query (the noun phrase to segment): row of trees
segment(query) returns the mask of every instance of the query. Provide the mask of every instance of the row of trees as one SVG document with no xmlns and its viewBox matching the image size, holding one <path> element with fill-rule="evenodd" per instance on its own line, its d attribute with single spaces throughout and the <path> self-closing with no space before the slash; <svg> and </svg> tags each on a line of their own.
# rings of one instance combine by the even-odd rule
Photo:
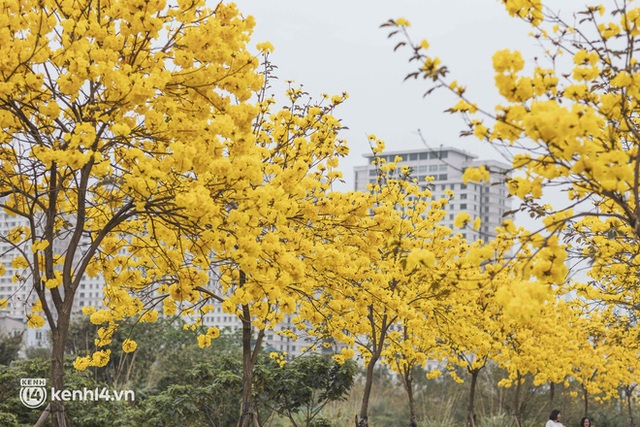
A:
<svg viewBox="0 0 640 427">
<path fill-rule="evenodd" d="M 528 67 L 519 51 L 502 50 L 494 54 L 495 84 L 504 102 L 492 108 L 468 95 L 465 87 L 450 77 L 451 71 L 434 55 L 427 41 L 414 42 L 408 33 L 409 22 L 405 19 L 391 20 L 382 26 L 390 29 L 390 37 L 401 37 L 395 49 L 408 47 L 417 68 L 406 79 L 423 78 L 428 84 L 426 91 L 447 90 L 455 98 L 448 112 L 461 115 L 468 127 L 461 135 L 472 135 L 503 152 L 513 167 L 507 181 L 511 194 L 522 200 L 518 210 L 536 219 L 540 229 L 520 235 L 521 242 L 532 245 L 535 254 L 548 253 L 547 265 L 524 261 L 521 248 L 507 265 L 521 273 L 532 272 L 540 279 L 557 275 L 554 292 L 569 302 L 556 299 L 556 305 L 534 324 L 541 335 L 529 337 L 527 329 L 511 332 L 508 345 L 510 356 L 497 358 L 511 373 L 506 383 L 518 385 L 523 374 L 536 373 L 535 381 L 561 382 L 568 373 L 582 385 L 586 415 L 591 395 L 597 394 L 606 397 L 620 386 L 631 401 L 637 382 L 637 280 L 640 206 L 638 199 L 640 172 L 638 115 L 640 75 L 636 56 L 640 10 L 630 2 L 609 2 L 576 10 L 569 16 L 554 12 L 544 1 L 503 0 L 507 13 L 531 25 L 532 35 L 544 49 Z M 566 260 L 576 274 L 573 280 L 565 277 L 566 271 L 552 262 Z M 556 367 L 545 373 L 538 371 L 537 363 L 547 359 Z M 473 351 L 475 366 L 481 366 L 483 352 Z M 503 307 L 504 313 L 519 300 L 517 296 Z M 552 206 L 548 193 L 562 195 Z M 558 322 L 544 323 L 555 316 Z"/>
<path fill-rule="evenodd" d="M 144 425 L 149 426 L 230 426 L 237 420 L 237 403 L 242 394 L 242 361 L 239 334 L 225 332 L 208 348 L 200 349 L 195 341 L 196 332 L 185 333 L 182 319 L 162 319 L 155 323 L 123 325 L 107 347 L 112 351 L 112 357 L 105 367 L 78 371 L 72 368 L 73 359 L 91 352 L 97 328 L 86 319 L 79 318 L 71 323 L 67 348 L 66 366 L 68 370 L 67 387 L 75 389 L 97 389 L 120 390 L 124 388 L 135 391 L 135 400 L 70 401 L 66 413 L 73 424 L 87 427 Z M 357 369 L 354 361 L 339 364 L 326 355 L 306 355 L 281 366 L 278 358 L 262 351 L 258 359 L 256 369 L 256 384 L 253 391 L 260 420 L 263 425 L 277 418 L 291 426 L 321 426 L 323 422 L 319 414 L 324 406 L 331 402 L 345 398 L 352 387 Z M 16 360 L 9 367 L 0 362 L 0 397 L 0 421 L 3 426 L 14 427 L 36 424 L 39 413 L 22 406 L 19 400 L 20 378 L 46 377 L 50 368 L 45 358 L 29 356 L 25 359 Z M 123 341 L 132 336 L 141 344 L 135 353 L 125 353 L 122 348 Z"/>
<path fill-rule="evenodd" d="M 242 323 L 242 397 L 237 426 L 261 425 L 254 394 L 260 348 L 267 330 L 278 329 L 288 315 L 295 328 L 280 333 L 305 333 L 338 345 L 340 362 L 360 352 L 367 368 L 359 425 L 367 427 L 374 369 L 380 361 L 399 371 L 411 402 L 413 368 L 431 358 L 462 366 L 472 375 L 467 422 L 474 427 L 474 394 L 478 375 L 491 359 L 509 373 L 503 384 L 520 388 L 527 373 L 538 383 L 566 381 L 569 376 L 582 383 L 586 395 L 604 395 L 635 383 L 635 359 L 629 349 L 636 326 L 632 316 L 622 315 L 618 307 L 635 307 L 634 274 L 637 255 L 637 151 L 632 110 L 635 106 L 633 46 L 635 26 L 626 5 L 614 11 L 625 18 L 615 34 L 604 23 L 597 40 L 573 41 L 576 83 L 561 87 L 553 70 L 537 69 L 533 78 L 518 77 L 523 64 L 518 54 L 500 51 L 495 58 L 498 88 L 508 101 L 487 124 L 471 117 L 478 108 L 466 99 L 462 87 L 447 81 L 447 69 L 425 53 L 426 42 L 412 47 L 422 75 L 461 98 L 452 110 L 467 115 L 472 132 L 497 144 L 511 143 L 529 151 L 513 158 L 514 168 L 525 171 L 507 178 L 512 194 L 524 200 L 522 208 L 543 219 L 546 233 L 525 231 L 506 220 L 494 241 L 465 242 L 461 234 L 441 225 L 450 197 L 432 201 L 427 183 L 412 182 L 409 170 L 377 158 L 378 178 L 368 192 L 332 192 L 339 159 L 349 151 L 339 135 L 342 125 L 332 113 L 347 95 L 311 100 L 295 86 L 287 91 L 288 104 L 278 110 L 270 93 L 269 43 L 261 44 L 263 63 L 246 49 L 253 23 L 233 6 L 220 3 L 211 10 L 204 2 L 44 1 L 38 4 L 20 2 L 0 12 L 9 25 L 2 48 L 0 99 L 1 152 L 0 189 L 3 210 L 26 221 L 1 238 L 13 247 L 16 282 L 33 290 L 38 299 L 27 315 L 31 326 L 47 323 L 52 331 L 51 386 L 64 389 L 65 357 L 74 298 L 83 276 L 104 276 L 105 309 L 84 311 L 98 328 L 94 351 L 75 360 L 77 370 L 107 365 L 116 329 L 129 318 L 151 323 L 163 315 L 186 314 L 198 320 L 218 304 Z M 590 273 L 594 283 L 566 288 L 567 262 L 572 248 L 591 261 Z M 566 184 L 573 206 L 555 210 L 538 202 L 544 184 Z M 510 12 L 542 25 L 537 2 L 506 2 Z M 557 32 L 543 32 L 559 50 L 570 29 L 556 17 Z M 69 425 L 62 404 L 51 402 L 54 427 Z M 208 327 L 196 338 L 201 347 L 209 346 L 220 330 Z M 467 214 L 455 220 L 458 228 L 480 225 Z M 624 44 L 626 50 L 605 54 L 610 38 Z M 483 171 L 468 170 L 464 179 L 484 179 Z M 122 343 L 123 351 L 138 352 L 132 339 Z M 369 139 L 376 154 L 385 146 L 373 136 Z M 406 34 L 406 20 L 389 23 Z M 597 9 L 589 10 L 585 21 L 594 22 Z M 583 299 L 562 299 L 571 290 Z M 609 305 L 588 306 L 594 301 L 615 302 Z"/>
<path fill-rule="evenodd" d="M 185 332 L 182 319 L 162 319 L 155 323 L 123 325 L 108 346 L 113 355 L 105 367 L 77 371 L 71 367 L 74 358 L 90 353 L 97 328 L 86 319 L 72 321 L 67 349 L 67 387 L 75 389 L 105 387 L 110 390 L 135 390 L 135 401 L 69 402 L 66 412 L 72 424 L 87 426 L 114 425 L 197 425 L 224 426 L 233 424 L 237 417 L 237 403 L 242 393 L 242 376 L 240 334 L 223 332 L 207 349 L 200 349 L 196 342 L 197 331 Z M 282 354 L 268 354 L 268 349 L 259 356 L 255 371 L 254 397 L 261 426 L 315 426 L 346 425 L 353 422 L 353 411 L 359 403 L 366 385 L 362 368 L 354 386 L 355 362 L 348 361 L 341 365 L 331 360 L 330 355 L 314 355 L 302 356 L 281 365 Z M 467 384 L 459 384 L 459 379 L 470 380 L 471 376 L 464 368 L 453 367 L 453 374 L 429 380 L 421 367 L 414 367 L 414 407 L 410 410 L 401 377 L 382 366 L 374 370 L 375 388 L 369 404 L 375 425 L 391 427 L 408 420 L 411 412 L 417 416 L 419 426 L 449 427 L 463 424 L 470 396 Z M 584 390 L 578 381 L 570 379 L 564 384 L 535 384 L 533 375 L 525 375 L 519 390 L 498 385 L 507 373 L 491 361 L 477 374 L 476 425 L 493 427 L 513 425 L 513 414 L 518 406 L 524 426 L 540 425 L 552 407 L 562 407 L 565 425 L 573 425 L 584 413 Z M 10 366 L 0 362 L 0 397 L 0 422 L 7 426 L 34 425 L 40 413 L 22 406 L 19 400 L 19 378 L 46 377 L 49 371 L 44 349 L 31 349 L 26 359 L 14 361 Z M 589 399 L 589 415 L 601 427 L 627 425 L 628 416 L 635 417 L 638 409 L 634 403 L 629 412 L 627 391 L 622 389 L 616 398 L 605 401 Z M 122 348 L 123 341 L 132 337 L 140 344 L 135 353 L 125 353 Z M 0 339 L 0 346 L 11 338 Z"/>
</svg>

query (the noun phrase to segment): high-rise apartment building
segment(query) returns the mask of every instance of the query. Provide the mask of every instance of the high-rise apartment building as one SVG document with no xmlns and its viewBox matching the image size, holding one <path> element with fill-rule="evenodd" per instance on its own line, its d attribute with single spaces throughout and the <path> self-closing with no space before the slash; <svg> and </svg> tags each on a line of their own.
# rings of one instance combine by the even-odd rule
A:
<svg viewBox="0 0 640 427">
<path fill-rule="evenodd" d="M 459 149 L 450 147 L 441 147 L 437 149 L 422 149 L 388 152 L 378 155 L 393 163 L 399 156 L 402 160 L 397 163 L 398 167 L 407 166 L 411 168 L 411 176 L 417 179 L 420 186 L 430 188 L 434 199 L 445 197 L 445 190 L 452 190 L 455 196 L 446 207 L 447 214 L 442 224 L 452 227 L 455 217 L 462 212 L 468 212 L 472 219 L 478 217 L 483 221 L 478 231 L 468 228 L 463 230 L 463 235 L 470 243 L 479 239 L 487 240 L 495 235 L 495 227 L 500 225 L 506 213 L 511 210 L 505 178 L 510 165 L 494 160 L 478 160 L 477 156 Z M 355 190 L 366 191 L 369 184 L 376 182 L 377 172 L 376 166 L 372 164 L 374 155 L 365 155 L 367 165 L 355 167 Z M 485 166 L 491 173 L 491 180 L 486 183 L 464 183 L 462 178 L 465 168 Z M 424 180 L 429 175 L 434 179 L 429 183 Z"/>
</svg>

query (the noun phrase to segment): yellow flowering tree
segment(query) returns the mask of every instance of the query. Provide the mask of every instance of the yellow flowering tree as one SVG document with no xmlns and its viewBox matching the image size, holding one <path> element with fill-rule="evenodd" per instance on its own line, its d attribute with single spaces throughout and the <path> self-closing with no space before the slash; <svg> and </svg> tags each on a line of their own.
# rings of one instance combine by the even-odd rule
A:
<svg viewBox="0 0 640 427">
<path fill-rule="evenodd" d="M 602 290 L 598 296 L 592 291 L 589 296 L 628 307 L 634 305 L 637 297 L 633 284 L 637 275 L 640 229 L 638 195 L 640 175 L 638 164 L 639 131 L 636 116 L 640 94 L 640 75 L 633 48 L 638 41 L 640 9 L 632 2 L 605 2 L 576 11 L 577 24 L 544 8 L 544 1 L 502 0 L 509 14 L 524 20 L 532 27 L 532 36 L 545 47 L 542 57 L 528 67 L 520 51 L 500 50 L 493 57 L 496 87 L 505 100 L 493 110 L 480 106 L 467 96 L 464 86 L 449 78 L 450 70 L 429 53 L 429 43 L 413 43 L 407 33 L 407 20 L 387 22 L 396 34 L 404 34 L 413 52 L 412 59 L 419 64 L 419 69 L 409 75 L 414 78 L 422 76 L 455 95 L 457 101 L 448 111 L 464 116 L 469 126 L 467 133 L 491 144 L 509 147 L 515 173 L 508 183 L 511 194 L 522 201 L 521 209 L 544 220 L 544 231 L 563 235 L 566 243 L 573 243 L 571 254 L 589 263 L 588 273 L 594 286 Z M 540 202 L 548 187 L 559 187 L 567 197 L 554 206 Z M 564 250 L 560 247 L 557 256 Z"/>
<path fill-rule="evenodd" d="M 339 270 L 340 276 L 327 281 L 324 300 L 320 306 L 327 321 L 327 332 L 334 340 L 347 346 L 337 358 L 352 357 L 354 345 L 363 358 L 366 368 L 364 390 L 359 413 L 359 426 L 369 426 L 369 399 L 373 388 L 374 372 L 377 363 L 381 361 L 393 365 L 400 364 L 400 370 L 408 374 L 417 361 L 425 362 L 425 355 L 421 353 L 428 341 L 429 329 L 434 329 L 434 320 L 446 306 L 444 301 L 456 288 L 456 284 L 475 271 L 482 261 L 481 257 L 466 256 L 467 246 L 461 234 L 453 235 L 451 229 L 438 223 L 445 217 L 445 207 L 450 199 L 431 200 L 431 192 L 426 188 L 428 183 L 413 182 L 410 169 L 397 167 L 397 162 L 387 162 L 377 155 L 374 160 L 379 171 L 377 182 L 370 184 L 368 196 L 370 215 L 363 215 L 354 225 L 352 232 L 335 236 L 333 241 L 350 260 Z M 383 145 L 372 138 L 375 153 L 381 151 Z"/>
<path fill-rule="evenodd" d="M 578 320 L 583 337 L 576 345 L 577 353 L 574 357 L 574 361 L 571 376 L 581 387 L 585 416 L 589 415 L 590 403 L 594 400 L 601 401 L 621 397 L 629 400 L 629 394 L 636 386 L 638 379 L 638 360 L 639 350 L 637 341 L 638 331 L 638 326 L 633 314 L 624 313 L 607 306 L 594 306 L 593 302 L 578 300 L 573 303 L 582 306 L 577 309 L 590 314 Z M 626 401 L 628 408 L 631 409 L 630 402 Z M 628 416 L 633 417 L 632 410 Z"/>
<path fill-rule="evenodd" d="M 322 282 L 317 280 L 317 271 L 335 267 L 331 259 L 322 255 L 332 241 L 324 236 L 325 231 L 339 226 L 358 201 L 342 199 L 330 192 L 333 181 L 342 175 L 336 171 L 338 158 L 347 153 L 346 144 L 337 136 L 343 125 L 331 113 L 347 96 L 324 97 L 319 103 L 311 102 L 300 89 L 292 88 L 287 92 L 290 104 L 285 108 L 272 112 L 273 99 L 261 99 L 260 112 L 254 122 L 252 137 L 248 138 L 237 158 L 240 162 L 248 150 L 255 150 L 259 162 L 240 168 L 230 161 L 229 178 L 242 181 L 246 175 L 254 174 L 254 181 L 225 194 L 226 209 L 214 226 L 219 230 L 214 240 L 202 239 L 211 251 L 219 288 L 204 292 L 205 304 L 200 310 L 204 313 L 214 307 L 208 302 L 221 302 L 224 311 L 239 318 L 242 324 L 243 367 L 243 398 L 238 426 L 250 426 L 257 419 L 252 394 L 253 369 L 266 332 L 270 329 L 293 338 L 314 321 L 315 302 L 322 291 Z M 276 330 L 286 323 L 294 325 L 295 331 L 288 328 Z"/>
<path fill-rule="evenodd" d="M 575 290 L 571 297 L 579 297 L 588 303 L 601 302 L 605 311 L 638 310 L 637 283 L 640 247 L 640 184 L 640 131 L 637 120 L 640 95 L 640 68 L 635 53 L 640 34 L 640 7 L 633 2 L 606 1 L 599 5 L 583 7 L 570 17 L 554 13 L 541 1 L 502 0 L 507 12 L 531 25 L 532 35 L 545 49 L 534 63 L 517 51 L 501 50 L 494 54 L 495 84 L 504 101 L 494 108 L 485 106 L 468 96 L 463 85 L 450 78 L 451 71 L 431 53 L 428 42 L 413 42 L 407 30 L 409 23 L 406 19 L 386 22 L 394 35 L 404 36 L 399 45 L 408 45 L 418 67 L 408 78 L 423 77 L 436 88 L 449 91 L 456 99 L 449 112 L 462 115 L 468 124 L 465 134 L 507 149 L 513 166 L 513 172 L 508 182 L 510 193 L 521 200 L 520 210 L 540 220 L 541 230 L 526 236 L 531 249 L 531 259 L 520 263 L 523 283 L 539 281 L 545 284 L 567 286 L 567 263 L 579 263 L 589 280 L 584 285 L 565 288 Z M 543 202 L 551 187 L 559 188 L 564 199 L 551 204 Z M 624 356 L 613 349 L 608 349 L 608 366 L 615 366 L 614 357 L 624 364 Z M 586 366 L 580 375 L 586 385 L 593 374 Z M 615 372 L 632 378 L 633 374 L 620 367 Z M 481 176 L 481 171 L 475 171 L 473 180 Z M 569 364 L 562 368 L 570 374 Z M 566 296 L 566 290 L 556 294 Z"/>
<path fill-rule="evenodd" d="M 456 375 L 455 366 L 462 368 L 469 375 L 469 400 L 465 426 L 476 427 L 475 399 L 479 375 L 498 353 L 506 336 L 512 332 L 506 319 L 514 310 L 506 306 L 503 296 L 514 288 L 515 273 L 509 267 L 507 260 L 513 245 L 514 237 L 508 233 L 505 227 L 497 230 L 499 234 L 496 238 L 486 243 L 482 242 L 473 244 L 465 252 L 466 256 L 476 257 L 478 252 L 483 252 L 482 259 L 487 260 L 472 273 L 468 274 L 465 281 L 458 284 L 459 290 L 452 295 L 447 302 L 447 309 L 443 321 L 438 322 L 436 333 L 439 339 L 436 353 L 439 359 L 447 362 L 449 372 L 457 382 L 464 381 Z"/>
<path fill-rule="evenodd" d="M 12 246 L 14 281 L 37 297 L 27 315 L 30 328 L 48 324 L 52 336 L 51 386 L 64 389 L 63 361 L 65 342 L 74 301 L 83 277 L 105 273 L 107 304 L 115 309 L 115 313 L 93 312 L 95 323 L 105 323 L 101 339 L 106 340 L 118 317 L 140 314 L 143 303 L 117 286 L 124 281 L 133 290 L 170 277 L 182 281 L 191 270 L 172 270 L 165 265 L 155 266 L 154 253 L 176 244 L 176 236 L 196 220 L 191 213 L 198 202 L 206 179 L 221 173 L 215 166 L 225 150 L 225 141 L 252 131 L 252 121 L 259 109 L 246 102 L 262 83 L 257 59 L 245 48 L 254 22 L 241 16 L 234 5 L 217 4 L 212 10 L 202 1 L 42 1 L 37 3 L 5 0 L 0 8 L 0 129 L 0 203 L 5 213 L 20 223 L 1 239 Z M 117 253 L 131 247 L 137 261 L 151 268 L 147 274 L 114 265 Z M 54 426 L 67 426 L 63 405 L 55 400 L 50 406 Z M 108 352 L 98 350 L 88 363 L 102 367 L 108 359 Z M 125 350 L 132 351 L 136 345 L 129 341 Z M 1 305 L 20 303 L 14 298 Z M 208 203 L 200 203 L 206 212 Z"/>
<path fill-rule="evenodd" d="M 330 97 L 314 102 L 301 89 L 292 87 L 287 90 L 288 105 L 280 109 L 274 108 L 275 100 L 265 96 L 269 89 L 271 66 L 265 55 L 262 86 L 255 93 L 256 104 L 249 128 L 229 127 L 231 134 L 212 156 L 200 157 L 193 151 L 193 163 L 203 163 L 188 183 L 193 193 L 176 196 L 183 201 L 180 224 L 154 225 L 153 233 L 140 233 L 131 242 L 121 239 L 114 243 L 111 254 L 100 258 L 101 267 L 107 274 L 108 308 L 90 313 L 92 323 L 104 325 L 98 331 L 98 346 L 107 345 L 120 317 L 141 313 L 141 321 L 154 321 L 160 308 L 165 316 L 184 315 L 194 319 L 189 328 L 203 331 L 198 337 L 199 347 L 208 347 L 221 331 L 216 327 L 202 328 L 202 317 L 218 308 L 239 319 L 242 325 L 243 391 L 237 426 L 255 425 L 257 415 L 253 397 L 254 366 L 268 330 L 294 338 L 295 331 L 282 325 L 293 325 L 295 330 L 302 330 L 315 321 L 314 305 L 323 284 L 317 280 L 317 271 L 334 267 L 332 258 L 320 255 L 333 243 L 324 233 L 350 221 L 349 217 L 366 214 L 366 209 L 358 209 L 358 199 L 346 199 L 330 192 L 333 181 L 342 177 L 336 169 L 339 158 L 347 153 L 346 144 L 337 136 L 343 125 L 332 114 L 336 106 L 344 101 L 346 94 Z M 145 295 L 144 306 L 127 296 L 132 292 Z M 80 367 L 87 366 L 95 355 L 76 359 Z M 135 286 L 122 275 L 145 278 Z M 168 239 L 159 243 L 155 241 L 157 233 Z M 262 44 L 266 54 L 272 47 Z M 173 276 L 166 276 L 165 271 L 174 271 Z M 132 314 L 131 305 L 139 307 Z"/>
</svg>

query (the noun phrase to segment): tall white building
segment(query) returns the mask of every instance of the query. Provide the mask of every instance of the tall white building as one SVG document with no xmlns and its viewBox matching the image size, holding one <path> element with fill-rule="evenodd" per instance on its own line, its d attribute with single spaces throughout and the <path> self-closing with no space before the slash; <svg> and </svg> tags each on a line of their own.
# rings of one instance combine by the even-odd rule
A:
<svg viewBox="0 0 640 427">
<path fill-rule="evenodd" d="M 26 320 L 25 315 L 30 312 L 30 308 L 37 299 L 37 296 L 31 285 L 31 277 L 20 277 L 23 273 L 23 269 L 15 269 L 12 265 L 12 260 L 18 255 L 18 251 L 14 247 L 8 240 L 8 235 L 10 231 L 19 226 L 29 227 L 28 220 L 22 217 L 8 214 L 4 211 L 0 210 L 0 249 L 0 260 L 3 264 L 6 272 L 0 276 L 0 299 L 5 298 L 9 300 L 8 306 L 2 310 L 6 315 L 15 318 L 21 318 Z M 27 248 L 25 243 L 24 248 L 25 252 L 28 253 Z"/>
<path fill-rule="evenodd" d="M 495 227 L 500 225 L 506 213 L 511 210 L 508 190 L 505 180 L 509 165 L 495 160 L 478 160 L 475 155 L 453 147 L 441 147 L 437 149 L 422 149 L 388 152 L 381 154 L 388 162 L 394 162 L 397 157 L 403 159 L 396 165 L 411 167 L 411 177 L 417 178 L 419 185 L 430 188 L 434 199 L 444 198 L 446 189 L 453 191 L 454 197 L 446 207 L 447 214 L 442 224 L 452 227 L 455 217 L 462 212 L 468 212 L 472 219 L 478 217 L 483 221 L 481 227 L 477 232 L 470 228 L 463 230 L 463 235 L 470 243 L 479 239 L 487 240 L 495 235 Z M 377 173 L 376 166 L 372 164 L 374 155 L 365 155 L 367 165 L 355 167 L 355 191 L 367 191 L 368 184 L 376 182 Z M 491 173 L 491 180 L 487 183 L 463 183 L 462 176 L 466 168 L 485 166 Z M 428 185 L 424 179 L 428 176 L 433 176 L 433 181 Z"/>
</svg>

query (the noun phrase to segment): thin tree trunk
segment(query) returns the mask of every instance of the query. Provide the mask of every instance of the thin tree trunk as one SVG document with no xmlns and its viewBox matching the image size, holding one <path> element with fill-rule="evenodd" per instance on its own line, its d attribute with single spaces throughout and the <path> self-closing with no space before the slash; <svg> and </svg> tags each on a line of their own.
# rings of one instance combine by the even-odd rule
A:
<svg viewBox="0 0 640 427">
<path fill-rule="evenodd" d="M 245 305 L 242 307 L 243 313 L 241 320 L 242 324 L 242 342 L 243 364 L 243 389 L 240 416 L 238 422 L 237 427 L 244 427 L 259 426 L 259 422 L 252 393 L 253 378 L 254 362 L 251 342 L 252 334 L 252 330 L 251 317 L 249 307 Z"/>
<path fill-rule="evenodd" d="M 373 384 L 373 378 L 374 368 L 380 356 L 378 352 L 374 352 L 371 357 L 367 366 L 365 380 L 365 384 L 361 406 L 360 411 L 360 416 L 359 421 L 357 424 L 358 427 L 369 427 L 368 418 L 368 406 Z"/>
<path fill-rule="evenodd" d="M 475 427 L 475 410 L 474 406 L 477 381 L 479 375 L 480 369 L 475 369 L 470 371 L 471 377 L 469 401 L 467 412 L 467 420 L 465 424 L 466 426 Z"/>
<path fill-rule="evenodd" d="M 52 389 L 59 390 L 64 390 L 64 354 L 67 334 L 69 326 L 70 316 L 64 309 L 59 314 L 57 328 L 52 333 L 51 371 L 50 376 Z M 63 401 L 52 400 L 50 403 L 50 412 L 52 419 L 52 427 L 69 427 L 70 425 L 66 416 Z"/>
<path fill-rule="evenodd" d="M 626 399 L 628 414 L 628 426 L 631 427 L 635 427 L 635 421 L 633 416 L 632 399 L 632 395 L 633 389 L 636 387 L 629 387 L 629 386 L 625 388 Z"/>
<path fill-rule="evenodd" d="M 42 414 L 41 414 L 34 427 L 44 427 L 47 419 L 49 417 L 51 408 L 51 403 L 49 403 L 46 407 Z"/>
<path fill-rule="evenodd" d="M 555 391 L 555 384 L 554 382 L 550 382 L 549 401 L 549 408 L 553 408 L 554 407 Z"/>
<path fill-rule="evenodd" d="M 521 408 L 521 404 L 520 400 L 521 389 L 522 377 L 518 372 L 517 376 L 517 380 L 514 403 L 514 415 L 516 427 L 522 427 L 521 412 L 520 414 Z"/>
<path fill-rule="evenodd" d="M 582 416 L 587 417 L 588 415 L 589 404 L 588 399 L 588 392 L 585 386 L 583 384 L 584 407 L 584 415 Z"/>
<path fill-rule="evenodd" d="M 412 371 L 412 366 L 408 366 L 403 369 L 403 384 L 408 396 L 408 402 L 410 414 L 410 423 L 409 427 L 417 427 L 417 416 L 416 412 L 413 392 Z"/>
</svg>

